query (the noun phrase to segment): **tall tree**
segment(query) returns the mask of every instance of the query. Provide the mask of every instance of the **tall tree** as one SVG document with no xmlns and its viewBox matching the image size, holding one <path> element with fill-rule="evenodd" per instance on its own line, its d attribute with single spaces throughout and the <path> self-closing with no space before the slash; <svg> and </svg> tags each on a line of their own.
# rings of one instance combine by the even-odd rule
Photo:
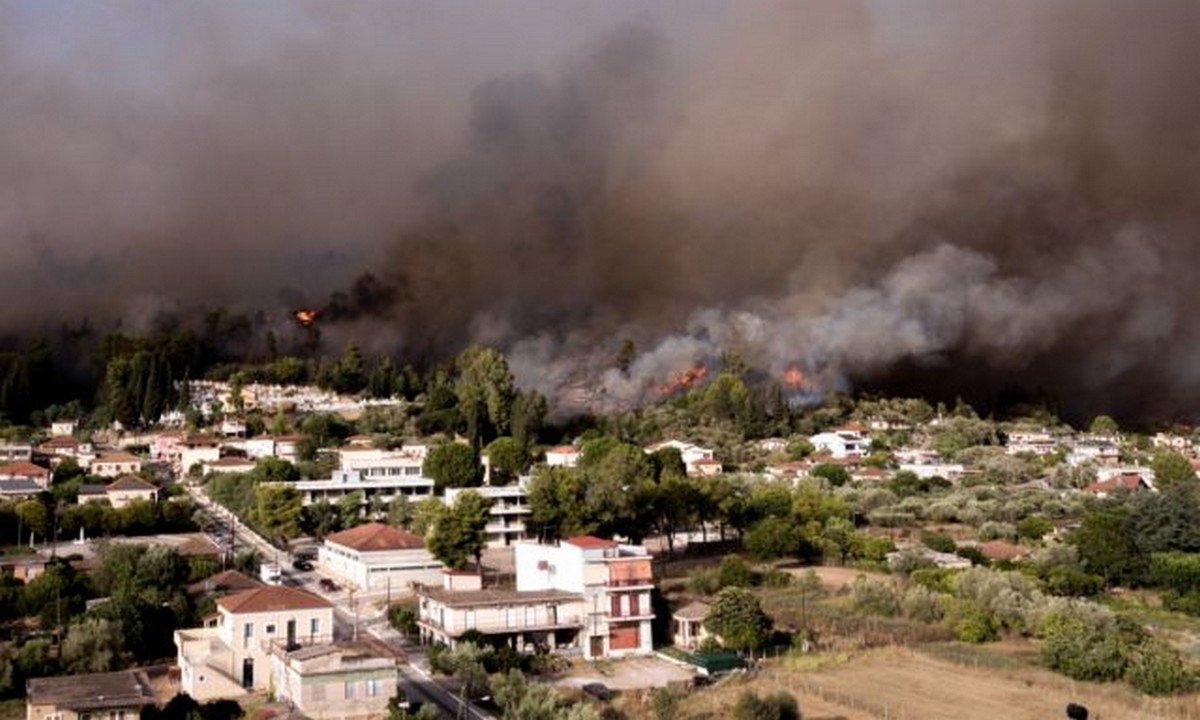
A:
<svg viewBox="0 0 1200 720">
<path fill-rule="evenodd" d="M 488 445 L 486 451 L 492 476 L 491 484 L 502 485 L 515 481 L 528 464 L 528 457 L 524 447 L 511 437 L 503 436 L 497 438 Z"/>
<path fill-rule="evenodd" d="M 479 346 L 472 346 L 459 355 L 456 363 L 458 372 L 454 390 L 459 402 L 459 410 L 467 425 L 468 436 L 474 447 L 480 448 L 486 435 L 493 437 L 508 430 L 513 400 L 515 395 L 514 380 L 506 359 L 496 349 Z"/>
<path fill-rule="evenodd" d="M 300 494 L 293 486 L 281 484 L 270 483 L 258 485 L 254 489 L 254 499 L 253 520 L 267 537 L 273 540 L 288 540 L 299 535 L 302 504 Z"/>
<path fill-rule="evenodd" d="M 422 465 L 422 473 L 434 481 L 438 491 L 448 488 L 479 486 L 482 478 L 482 469 L 475 451 L 472 447 L 456 443 L 442 443 L 431 447 Z"/>
<path fill-rule="evenodd" d="M 472 557 L 482 573 L 481 559 L 482 551 L 486 544 L 486 529 L 491 502 L 476 491 L 469 490 L 459 494 L 454 503 L 436 519 L 432 532 L 427 542 L 430 552 L 447 566 L 456 569 L 463 569 Z"/>
<path fill-rule="evenodd" d="M 757 598 L 748 590 L 738 587 L 729 587 L 721 590 L 716 596 L 704 621 L 705 627 L 720 638 L 722 643 L 727 647 L 741 651 L 752 651 L 762 647 L 766 641 L 772 626 L 772 620 L 763 610 Z"/>
</svg>

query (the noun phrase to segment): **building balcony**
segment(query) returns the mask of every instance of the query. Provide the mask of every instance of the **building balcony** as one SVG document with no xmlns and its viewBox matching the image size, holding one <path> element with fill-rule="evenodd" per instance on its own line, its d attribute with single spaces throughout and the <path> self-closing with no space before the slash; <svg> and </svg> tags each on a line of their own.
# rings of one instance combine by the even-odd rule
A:
<svg viewBox="0 0 1200 720">
<path fill-rule="evenodd" d="M 654 577 L 617 578 L 611 578 L 604 583 L 604 587 L 611 590 L 631 589 L 648 589 L 654 587 Z"/>
<path fill-rule="evenodd" d="M 476 631 L 486 635 L 546 631 L 573 628 L 583 628 L 584 618 L 576 613 L 553 618 L 542 618 L 526 624 L 521 617 L 515 623 L 501 622 L 477 622 L 468 627 L 465 623 L 450 623 L 448 627 L 444 626 L 431 617 L 422 618 L 417 622 L 421 626 L 454 637 L 469 631 Z"/>
</svg>

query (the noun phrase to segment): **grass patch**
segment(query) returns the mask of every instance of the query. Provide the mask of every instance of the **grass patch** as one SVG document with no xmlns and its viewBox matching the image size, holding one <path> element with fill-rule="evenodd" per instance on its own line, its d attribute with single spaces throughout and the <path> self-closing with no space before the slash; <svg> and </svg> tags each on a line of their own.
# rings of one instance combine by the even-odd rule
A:
<svg viewBox="0 0 1200 720">
<path fill-rule="evenodd" d="M 1027 666 L 1028 663 L 1007 655 L 997 653 L 986 645 L 975 645 L 953 642 L 933 643 L 917 646 L 917 650 L 931 657 L 964 666 L 997 669 L 1010 669 Z"/>
<path fill-rule="evenodd" d="M 26 703 L 24 699 L 18 698 L 0 701 L 0 720 L 23 720 L 26 716 Z"/>
<path fill-rule="evenodd" d="M 790 672 L 814 672 L 847 664 L 853 659 L 853 655 L 848 652 L 810 653 L 802 653 L 798 651 L 793 651 L 781 658 L 781 667 Z"/>
</svg>

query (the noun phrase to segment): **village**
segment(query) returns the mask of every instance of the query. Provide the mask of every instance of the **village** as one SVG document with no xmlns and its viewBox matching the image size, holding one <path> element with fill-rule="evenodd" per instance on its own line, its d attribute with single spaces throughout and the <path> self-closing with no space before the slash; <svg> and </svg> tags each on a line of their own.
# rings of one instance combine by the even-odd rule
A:
<svg viewBox="0 0 1200 720">
<path fill-rule="evenodd" d="M 254 711 L 317 718 L 510 717 L 521 702 L 594 709 L 627 717 L 675 717 L 732 678 L 768 678 L 801 661 L 925 643 L 1047 642 L 1046 616 L 1077 623 L 1072 609 L 1135 577 L 1100 533 L 1111 513 L 1164 512 L 1138 498 L 1192 497 L 1200 461 L 1190 428 L 1145 434 L 1125 433 L 1104 416 L 1080 432 L 1048 416 L 1004 423 L 981 419 L 968 407 L 944 408 L 913 400 L 869 400 L 811 414 L 811 432 L 734 441 L 703 426 L 636 445 L 592 429 L 557 446 L 499 436 L 479 450 L 463 435 L 412 436 L 406 401 L 367 402 L 318 390 L 203 381 L 186 393 L 203 426 L 182 427 L 177 410 L 135 433 L 115 425 L 89 431 L 68 418 L 0 445 L 0 520 L 12 541 L 0 561 L 12 597 L 66 577 L 99 576 L 63 609 L 61 587 L 43 631 L 11 634 L 1 658 L 23 683 L 28 720 L 118 718 L 169 705 L 180 692 L 214 713 L 228 700 Z M 180 563 L 178 597 L 189 609 L 164 625 L 145 623 L 145 653 L 104 636 L 126 599 L 111 567 L 132 551 L 145 562 L 163 552 Z M 1157 662 L 1176 668 L 1167 695 L 1190 689 L 1194 648 L 1176 626 L 1135 639 L 1125 669 L 1153 644 Z M 754 702 L 830 709 L 830 717 L 872 717 L 873 702 L 808 683 L 801 692 L 765 693 Z M 1178 565 L 1184 580 L 1166 589 L 1156 605 L 1188 618 L 1198 590 L 1183 548 L 1159 543 L 1153 562 Z M 80 642 L 88 649 L 58 677 L 39 677 L 24 653 L 34 642 L 64 657 Z M 1092 675 L 1042 660 L 1053 669 L 1084 681 L 1127 679 L 1145 692 L 1162 695 L 1162 677 L 1140 687 L 1134 670 Z M 1002 597 L 965 588 L 968 575 L 974 585 L 1004 584 Z M 683 407 L 701 386 L 665 403 Z"/>
</svg>

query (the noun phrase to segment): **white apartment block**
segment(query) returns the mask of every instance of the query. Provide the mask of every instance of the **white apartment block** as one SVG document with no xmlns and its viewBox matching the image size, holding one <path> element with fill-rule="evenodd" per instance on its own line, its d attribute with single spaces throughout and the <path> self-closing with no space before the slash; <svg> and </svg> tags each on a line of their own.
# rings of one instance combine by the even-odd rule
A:
<svg viewBox="0 0 1200 720">
<path fill-rule="evenodd" d="M 812 436 L 808 439 L 818 453 L 827 453 L 835 459 L 862 457 L 869 453 L 871 440 L 865 433 L 857 429 L 839 429 L 821 433 Z"/>
<path fill-rule="evenodd" d="M 442 566 L 425 547 L 423 538 L 381 523 L 368 523 L 327 536 L 318 552 L 318 562 L 327 570 L 359 590 L 378 590 L 390 588 L 394 592 L 405 592 L 415 584 L 440 584 Z"/>
<path fill-rule="evenodd" d="M 531 511 L 526 502 L 525 478 L 519 484 L 504 486 L 493 486 L 487 485 L 474 488 L 449 488 L 445 490 L 444 500 L 447 505 L 453 504 L 461 493 L 469 490 L 477 492 L 492 502 L 489 511 L 489 521 L 485 529 L 488 547 L 507 547 L 525 539 L 527 530 L 525 522 Z"/>
<path fill-rule="evenodd" d="M 333 473 L 331 478 L 326 480 L 301 480 L 292 484 L 300 492 L 303 506 L 323 501 L 335 504 L 342 498 L 356 492 L 361 492 L 364 506 L 377 497 L 381 502 L 389 502 L 401 496 L 414 500 L 432 496 L 434 491 L 434 480 L 420 476 L 402 476 L 369 479 L 365 478 L 357 471 L 338 470 Z"/>
</svg>

